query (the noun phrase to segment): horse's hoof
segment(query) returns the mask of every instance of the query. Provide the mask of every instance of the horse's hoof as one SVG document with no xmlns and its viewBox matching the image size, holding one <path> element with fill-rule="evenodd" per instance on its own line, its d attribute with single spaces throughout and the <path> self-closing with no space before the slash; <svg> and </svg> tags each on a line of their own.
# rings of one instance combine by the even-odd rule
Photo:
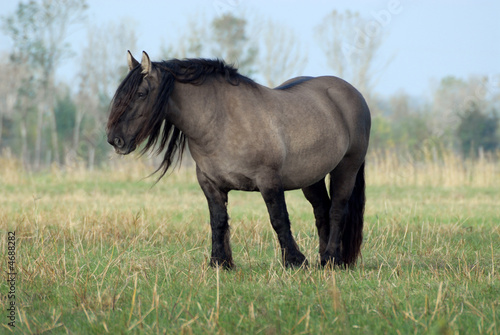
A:
<svg viewBox="0 0 500 335">
<path fill-rule="evenodd" d="M 321 255 L 321 266 L 324 267 L 337 267 L 344 268 L 345 266 L 346 265 L 342 262 L 341 257 L 336 257 L 328 253 L 324 253 L 326 254 Z"/>
<path fill-rule="evenodd" d="M 298 254 L 294 256 L 289 256 L 285 258 L 285 266 L 288 267 L 308 267 L 308 262 L 305 256 L 299 253 L 300 254 Z"/>
<path fill-rule="evenodd" d="M 210 266 L 215 268 L 217 267 L 221 267 L 225 270 L 230 270 L 234 268 L 234 264 L 232 260 L 228 260 L 219 258 L 216 258 L 212 257 L 210 261 Z"/>
</svg>

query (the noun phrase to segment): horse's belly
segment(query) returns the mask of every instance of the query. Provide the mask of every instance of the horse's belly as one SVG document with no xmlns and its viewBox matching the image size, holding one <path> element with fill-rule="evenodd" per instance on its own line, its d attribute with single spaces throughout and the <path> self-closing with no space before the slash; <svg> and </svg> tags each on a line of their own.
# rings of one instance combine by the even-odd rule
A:
<svg viewBox="0 0 500 335">
<path fill-rule="evenodd" d="M 294 159 L 287 159 L 284 164 L 281 172 L 281 176 L 284 188 L 287 190 L 297 189 L 309 186 L 321 180 L 335 168 L 341 159 L 342 154 L 331 154 L 318 155 L 310 158 L 307 154 L 305 157 Z"/>
<path fill-rule="evenodd" d="M 339 129 L 332 131 L 336 127 L 325 122 L 325 127 L 318 127 L 297 137 L 288 139 L 281 171 L 282 179 L 285 189 L 297 189 L 312 185 L 323 178 L 335 168 L 345 155 L 348 148 L 348 136 Z"/>
</svg>

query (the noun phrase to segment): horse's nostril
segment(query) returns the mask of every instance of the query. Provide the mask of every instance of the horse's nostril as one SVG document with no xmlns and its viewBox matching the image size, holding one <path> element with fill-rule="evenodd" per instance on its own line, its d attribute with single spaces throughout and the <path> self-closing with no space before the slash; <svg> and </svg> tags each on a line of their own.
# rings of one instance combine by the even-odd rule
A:
<svg viewBox="0 0 500 335">
<path fill-rule="evenodd" d="M 117 137 L 115 137 L 113 141 L 114 141 L 114 145 L 119 148 L 123 147 L 124 143 L 124 142 L 121 138 Z"/>
</svg>

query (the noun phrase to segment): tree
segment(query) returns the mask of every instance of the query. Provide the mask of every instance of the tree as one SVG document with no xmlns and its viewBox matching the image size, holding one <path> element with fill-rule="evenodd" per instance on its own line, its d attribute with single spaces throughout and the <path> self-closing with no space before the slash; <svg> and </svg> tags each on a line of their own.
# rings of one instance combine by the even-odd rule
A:
<svg viewBox="0 0 500 335">
<path fill-rule="evenodd" d="M 70 150 L 72 143 L 72 138 L 75 120 L 75 117 L 77 108 L 73 99 L 71 95 L 69 87 L 65 87 L 65 89 L 61 89 L 56 99 L 56 103 L 54 109 L 54 113 L 56 117 L 58 126 L 58 138 L 60 139 L 63 152 L 66 153 Z"/>
<path fill-rule="evenodd" d="M 348 81 L 356 87 L 369 101 L 371 98 L 374 82 L 373 66 L 376 55 L 382 44 L 385 36 L 382 32 L 381 27 L 377 29 L 370 29 L 375 21 L 363 18 L 359 14 L 348 11 L 344 13 L 340 13 L 334 10 L 324 18 L 322 22 L 316 27 L 316 34 L 319 44 L 326 54 L 328 65 L 334 70 L 334 74 Z"/>
<path fill-rule="evenodd" d="M 240 72 L 245 75 L 253 75 L 256 71 L 255 66 L 257 62 L 258 52 L 257 45 L 248 36 L 248 26 L 247 22 L 244 18 L 236 16 L 230 13 L 226 13 L 213 19 L 210 24 L 206 24 L 204 18 L 191 18 L 187 25 L 188 27 L 181 36 L 178 37 L 178 40 L 162 48 L 162 56 L 168 59 L 175 58 L 218 58 L 222 59 L 227 63 L 236 65 Z"/>
<path fill-rule="evenodd" d="M 4 123 L 4 119 L 11 118 L 13 115 L 16 104 L 19 94 L 19 90 L 22 84 L 23 78 L 27 76 L 27 72 L 25 66 L 15 66 L 10 62 L 6 62 L 4 63 L 0 63 L 0 73 L 9 80 L 0 80 L 0 146 L 1 148 Z"/>
<path fill-rule="evenodd" d="M 424 144 L 428 144 L 428 141 L 431 136 L 428 125 L 428 115 L 423 111 L 421 106 L 416 105 L 406 93 L 402 92 L 398 92 L 388 99 L 388 104 L 389 104 L 388 108 L 390 113 L 391 127 L 392 142 L 396 144 L 400 148 L 398 149 L 408 150 L 413 153 L 424 148 Z"/>
<path fill-rule="evenodd" d="M 122 78 L 127 74 L 126 51 L 135 49 L 137 38 L 133 28 L 133 22 L 122 21 L 118 23 L 111 23 L 104 26 L 96 26 L 88 29 L 87 42 L 79 61 L 81 67 L 78 74 L 79 84 L 76 100 L 77 106 L 73 131 L 72 149 L 69 153 L 72 160 L 80 150 L 81 138 L 84 137 L 88 164 L 91 169 L 94 165 L 96 152 L 103 139 L 105 130 L 103 126 L 106 122 L 108 107 L 114 91 Z"/>
<path fill-rule="evenodd" d="M 279 25 L 269 20 L 263 27 L 264 27 L 260 35 L 264 35 L 263 43 L 260 50 L 258 71 L 264 78 L 268 86 L 274 87 L 289 79 L 294 76 L 301 75 L 305 67 L 307 58 L 303 51 L 304 50 L 291 30 Z"/>
<path fill-rule="evenodd" d="M 162 54 L 166 58 L 194 58 L 198 57 L 211 58 L 217 57 L 223 59 L 230 64 L 235 64 L 241 73 L 247 75 L 260 75 L 268 86 L 275 86 L 296 75 L 300 75 L 306 64 L 306 56 L 304 51 L 293 32 L 270 20 L 261 24 L 257 24 L 259 28 L 258 32 L 259 36 L 265 36 L 259 46 L 247 36 L 250 30 L 257 35 L 256 29 L 248 26 L 246 19 L 227 13 L 219 17 L 214 18 L 208 25 L 202 17 L 191 18 L 183 34 L 174 43 L 170 43 L 167 47 L 163 47 Z M 212 26 L 211 30 L 205 27 Z"/>
<path fill-rule="evenodd" d="M 452 76 L 447 76 L 440 81 L 438 86 L 434 91 L 433 96 L 430 125 L 431 133 L 445 144 L 449 146 L 455 145 L 457 140 L 458 128 L 462 122 L 463 116 L 467 114 L 470 108 L 474 109 L 485 110 L 490 102 L 486 96 L 486 91 L 484 88 L 484 78 L 476 77 L 471 77 L 465 80 Z"/>
<path fill-rule="evenodd" d="M 457 130 L 457 136 L 460 142 L 463 154 L 466 156 L 474 156 L 479 150 L 490 151 L 495 151 L 499 146 L 499 140 L 496 135 L 498 127 L 499 118 L 495 111 L 489 115 L 481 111 L 477 104 L 472 103 L 469 107 L 460 117 L 460 123 Z"/>
<path fill-rule="evenodd" d="M 392 124 L 387 118 L 382 115 L 377 115 L 372 118 L 370 141 L 370 150 L 381 150 L 394 149 L 395 145 L 391 128 Z"/>
<path fill-rule="evenodd" d="M 36 130 L 37 134 L 35 146 L 35 157 L 34 164 L 37 169 L 40 165 L 44 116 L 49 116 L 49 121 L 52 147 L 55 162 L 60 163 L 56 120 L 54 111 L 55 101 L 55 71 L 64 59 L 71 55 L 69 44 L 65 42 L 70 26 L 81 21 L 87 6 L 85 1 L 75 0 L 44 0 L 40 2 L 31 1 L 19 4 L 15 13 L 4 19 L 4 29 L 14 42 L 14 50 L 11 57 L 16 63 L 28 63 L 37 82 L 37 88 L 39 104 Z"/>
<path fill-rule="evenodd" d="M 215 56 L 224 59 L 226 62 L 236 64 L 240 71 L 246 75 L 252 75 L 255 71 L 254 65 L 258 54 L 258 48 L 249 38 L 247 34 L 247 21 L 243 18 L 237 17 L 230 13 L 226 13 L 219 17 L 216 17 L 212 22 L 212 36 L 213 44 L 212 51 Z"/>
<path fill-rule="evenodd" d="M 17 64 L 10 61 L 0 64 L 0 72 L 7 80 L 0 80 L 0 143 L 13 146 L 14 152 L 18 152 L 24 166 L 29 166 L 28 139 L 29 117 L 34 111 L 34 99 L 36 92 L 32 77 L 25 63 Z"/>
<path fill-rule="evenodd" d="M 183 34 L 181 34 L 175 42 L 171 43 L 167 46 L 163 46 L 161 53 L 163 58 L 167 59 L 178 58 L 176 59 L 193 58 L 205 58 L 209 57 L 209 51 L 208 49 L 210 41 L 210 35 L 208 31 L 205 27 L 207 26 L 206 21 L 203 17 L 195 16 L 191 16 L 186 23 L 187 27 L 183 30 Z"/>
</svg>

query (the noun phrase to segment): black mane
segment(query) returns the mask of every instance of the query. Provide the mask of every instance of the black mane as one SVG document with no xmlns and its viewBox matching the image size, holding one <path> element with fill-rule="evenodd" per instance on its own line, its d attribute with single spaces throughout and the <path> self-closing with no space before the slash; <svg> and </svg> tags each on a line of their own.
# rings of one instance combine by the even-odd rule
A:
<svg viewBox="0 0 500 335">
<path fill-rule="evenodd" d="M 147 139 L 146 144 L 140 153 L 143 154 L 158 145 L 154 153 L 159 154 L 166 149 L 163 161 L 155 172 L 161 171 L 158 180 L 162 178 L 176 159 L 180 162 L 186 143 L 185 135 L 174 125 L 165 121 L 165 109 L 176 82 L 202 85 L 208 78 L 221 78 L 231 85 L 236 86 L 243 83 L 255 86 L 255 82 L 249 78 L 240 74 L 236 68 L 219 59 L 173 59 L 168 61 L 152 62 L 153 69 L 159 70 L 160 83 L 158 88 L 159 92 L 152 111 L 142 130 L 135 139 L 138 145 Z M 121 119 L 129 104 L 136 95 L 138 87 L 143 79 L 140 64 L 131 70 L 119 86 L 112 100 L 110 108 L 110 116 L 107 125 L 108 129 L 116 125 Z"/>
<path fill-rule="evenodd" d="M 170 72 L 174 76 L 177 81 L 184 83 L 190 83 L 196 85 L 200 85 L 204 83 L 207 78 L 221 76 L 229 83 L 233 85 L 238 85 L 242 82 L 254 85 L 254 81 L 247 77 L 240 74 L 237 69 L 232 65 L 226 64 L 223 60 L 217 59 L 209 59 L 198 58 L 194 59 L 185 59 L 181 60 L 177 59 L 173 59 L 166 61 L 153 63 L 156 67 Z"/>
</svg>

